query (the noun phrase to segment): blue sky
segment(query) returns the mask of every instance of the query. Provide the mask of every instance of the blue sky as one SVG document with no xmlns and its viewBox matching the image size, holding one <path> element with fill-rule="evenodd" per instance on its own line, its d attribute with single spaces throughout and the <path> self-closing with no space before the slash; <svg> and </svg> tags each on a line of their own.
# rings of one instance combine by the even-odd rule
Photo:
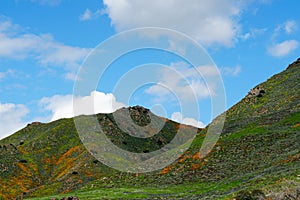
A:
<svg viewBox="0 0 300 200">
<path fill-rule="evenodd" d="M 205 83 L 196 77 L 182 58 L 167 52 L 147 49 L 130 53 L 117 59 L 107 71 L 94 91 L 90 91 L 84 96 L 74 96 L 73 91 L 79 70 L 84 66 L 84 60 L 97 45 L 118 33 L 134 28 L 151 27 L 159 27 L 171 29 L 184 33 L 202 46 L 218 68 L 221 74 L 226 95 L 226 108 L 231 107 L 247 94 L 251 88 L 275 74 L 285 69 L 287 65 L 299 57 L 300 25 L 300 15 L 298 9 L 298 0 L 252 0 L 238 1 L 230 0 L 226 1 L 214 0 L 207 1 L 189 0 L 185 1 L 175 0 L 162 1 L 156 0 L 149 1 L 143 0 L 97 0 L 81 1 L 59 0 L 7 0 L 0 3 L 0 138 L 4 137 L 34 121 L 48 122 L 64 117 L 70 117 L 74 114 L 72 100 L 83 105 L 89 103 L 92 98 L 95 102 L 95 112 L 110 112 L 123 106 L 139 104 L 154 109 L 157 113 L 172 119 L 186 123 L 202 126 L 209 123 L 213 116 L 211 112 L 211 96 L 216 95 L 212 89 L 210 94 L 205 87 Z M 151 76 L 156 77 L 157 84 L 143 85 L 132 92 L 130 99 L 126 102 L 114 92 L 114 88 L 121 77 L 137 66 L 146 65 L 148 72 L 140 72 L 136 77 L 145 80 Z M 189 108 L 187 112 L 182 113 L 182 107 L 190 102 L 180 101 L 175 97 L 189 97 L 185 85 L 193 85 L 192 89 L 198 90 L 197 100 L 199 113 L 193 113 L 194 108 Z M 211 69 L 195 65 L 204 73 L 210 73 Z M 177 70 L 184 79 L 179 78 L 167 69 Z M 169 92 L 164 91 L 158 84 L 166 84 L 169 88 Z M 90 114 L 94 112 L 85 110 L 82 105 L 79 112 Z M 160 63 L 162 68 L 152 66 L 148 63 Z M 189 84 L 181 82 L 188 79 Z M 175 45 L 174 48 L 183 48 Z"/>
</svg>

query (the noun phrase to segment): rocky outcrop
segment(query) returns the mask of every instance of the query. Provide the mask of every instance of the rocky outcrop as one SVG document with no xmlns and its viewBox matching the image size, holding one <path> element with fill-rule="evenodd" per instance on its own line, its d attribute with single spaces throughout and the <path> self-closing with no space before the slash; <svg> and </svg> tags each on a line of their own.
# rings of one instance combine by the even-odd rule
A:
<svg viewBox="0 0 300 200">
<path fill-rule="evenodd" d="M 130 107 L 128 108 L 130 113 L 131 118 L 135 121 L 134 122 L 141 126 L 145 126 L 151 122 L 150 115 L 150 110 L 145 108 L 141 106 L 133 106 L 135 107 Z"/>
<path fill-rule="evenodd" d="M 251 96 L 257 97 L 261 97 L 266 93 L 264 89 L 259 86 L 258 86 L 254 88 L 249 91 L 248 95 Z"/>
</svg>

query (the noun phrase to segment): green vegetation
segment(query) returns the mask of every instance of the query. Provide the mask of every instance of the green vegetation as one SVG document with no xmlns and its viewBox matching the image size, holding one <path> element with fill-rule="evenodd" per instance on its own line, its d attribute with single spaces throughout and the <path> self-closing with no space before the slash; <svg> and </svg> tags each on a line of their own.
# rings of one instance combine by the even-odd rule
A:
<svg viewBox="0 0 300 200">
<path fill-rule="evenodd" d="M 33 123 L 11 136 L 0 141 L 0 198 L 9 199 L 13 198 L 24 193 L 24 198 L 39 199 L 61 198 L 68 196 L 76 196 L 82 199 L 137 199 L 174 198 L 197 199 L 227 199 L 248 197 L 254 199 L 259 195 L 272 199 L 280 199 L 288 195 L 300 196 L 300 161 L 300 59 L 289 66 L 287 70 L 274 76 L 267 81 L 253 88 L 247 96 L 226 112 L 226 121 L 223 131 L 219 140 L 207 157 L 200 159 L 198 153 L 206 133 L 207 129 L 199 130 L 191 146 L 177 161 L 161 170 L 149 173 L 139 174 L 121 173 L 104 165 L 93 157 L 83 146 L 76 132 L 73 119 L 63 119 L 47 124 Z M 138 125 L 144 126 L 149 123 L 149 117 L 166 122 L 162 130 L 152 138 L 143 139 L 133 137 L 118 128 L 112 114 L 98 114 L 97 118 L 104 132 L 114 144 L 128 151 L 137 152 L 149 152 L 157 150 L 173 139 L 180 124 L 153 115 L 149 110 L 139 107 L 130 107 L 129 111 L 131 116 Z M 184 126 L 188 130 L 192 127 Z M 123 109 L 118 112 L 127 111 Z"/>
</svg>

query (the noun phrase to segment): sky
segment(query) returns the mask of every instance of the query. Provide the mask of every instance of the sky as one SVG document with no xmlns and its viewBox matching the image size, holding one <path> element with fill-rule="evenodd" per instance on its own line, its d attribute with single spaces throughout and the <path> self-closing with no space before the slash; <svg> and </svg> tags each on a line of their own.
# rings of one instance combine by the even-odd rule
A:
<svg viewBox="0 0 300 200">
<path fill-rule="evenodd" d="M 214 117 L 232 106 L 244 97 L 251 88 L 282 71 L 291 63 L 299 57 L 300 27 L 300 17 L 297 0 L 247 0 L 243 1 L 231 0 L 224 1 L 220 0 L 188 0 L 184 1 L 178 0 L 102 0 L 77 1 L 65 0 L 7 0 L 0 3 L 0 138 L 4 138 L 34 121 L 48 122 L 63 118 L 74 116 L 74 105 L 78 106 L 76 114 L 108 113 L 125 106 L 141 105 L 151 109 L 155 113 L 176 121 L 203 127 L 211 122 Z M 152 48 L 133 49 L 125 54 L 121 54 L 107 66 L 100 66 L 110 55 L 143 43 L 164 45 L 164 49 Z M 86 88 L 84 93 L 77 93 L 76 86 L 81 86 L 93 76 L 93 87 Z M 197 55 L 205 62 L 196 66 L 189 62 L 187 58 Z M 108 48 L 108 54 L 100 53 L 104 44 L 111 44 L 117 40 L 118 44 Z M 98 58 L 93 65 L 95 69 L 89 71 L 89 62 L 93 56 Z M 189 44 L 193 42 L 199 46 L 196 50 Z M 143 27 L 157 27 L 152 31 Z M 99 76 L 100 68 L 106 72 Z M 168 30 L 171 35 L 165 35 L 164 30 Z M 92 103 L 93 110 L 86 107 Z M 213 99 L 221 99 L 221 104 Z M 220 106 L 216 112 L 211 110 Z M 90 72 L 84 77 L 85 71 Z M 210 78 L 216 80 L 210 82 Z M 196 53 L 200 49 L 200 54 Z"/>
</svg>

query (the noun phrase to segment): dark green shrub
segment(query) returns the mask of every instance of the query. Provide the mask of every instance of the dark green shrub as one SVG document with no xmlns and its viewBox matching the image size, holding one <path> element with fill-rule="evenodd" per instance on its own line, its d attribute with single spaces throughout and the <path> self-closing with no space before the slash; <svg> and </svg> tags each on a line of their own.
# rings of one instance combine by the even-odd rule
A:
<svg viewBox="0 0 300 200">
<path fill-rule="evenodd" d="M 260 190 L 253 190 L 251 194 L 253 199 L 256 200 L 265 200 L 266 198 L 265 194 Z"/>
<path fill-rule="evenodd" d="M 243 190 L 239 192 L 238 191 L 236 198 L 234 199 L 239 200 L 254 200 L 252 197 L 251 192 L 247 190 Z"/>
</svg>

